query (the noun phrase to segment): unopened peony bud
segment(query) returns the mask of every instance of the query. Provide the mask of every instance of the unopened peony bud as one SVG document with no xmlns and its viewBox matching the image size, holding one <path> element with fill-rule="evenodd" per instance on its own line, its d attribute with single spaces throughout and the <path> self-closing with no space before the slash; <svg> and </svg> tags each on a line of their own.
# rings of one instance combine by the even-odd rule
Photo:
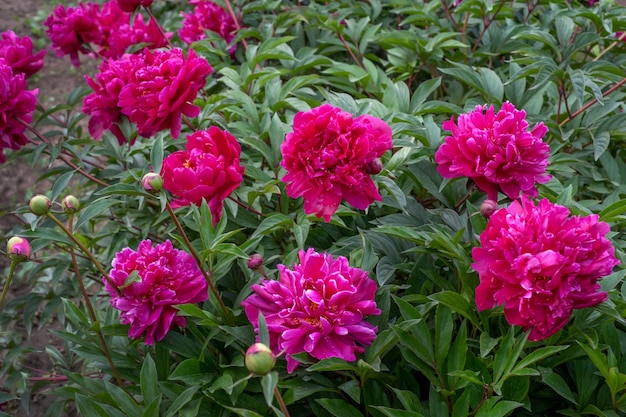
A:
<svg viewBox="0 0 626 417">
<path fill-rule="evenodd" d="M 80 207 L 80 203 L 78 199 L 74 196 L 72 195 L 68 195 L 63 199 L 61 204 L 63 211 L 67 214 L 72 214 L 76 213 L 79 209 Z"/>
<path fill-rule="evenodd" d="M 9 258 L 13 261 L 17 261 L 19 262 L 27 260 L 30 256 L 31 252 L 31 247 L 28 241 L 24 238 L 15 236 L 15 237 L 10 238 L 7 244 L 7 254 Z"/>
<path fill-rule="evenodd" d="M 481 214 L 486 218 L 488 218 L 498 209 L 498 205 L 496 201 L 487 199 L 481 204 L 480 209 Z"/>
<path fill-rule="evenodd" d="M 255 343 L 247 349 L 245 356 L 245 367 L 251 372 L 258 375 L 264 375 L 273 369 L 275 362 L 275 357 L 269 347 L 261 343 Z"/>
<path fill-rule="evenodd" d="M 32 212 L 37 215 L 46 215 L 50 210 L 51 205 L 51 201 L 46 196 L 42 195 L 36 195 L 31 198 L 29 205 Z"/>
<path fill-rule="evenodd" d="M 156 193 L 162 190 L 163 184 L 163 179 L 158 173 L 150 172 L 143 176 L 142 181 L 142 185 L 145 191 L 152 193 Z"/>
<path fill-rule="evenodd" d="M 249 258 L 249 259 L 247 263 L 248 268 L 252 270 L 256 270 L 260 269 L 263 265 L 263 257 L 259 254 L 252 254 Z"/>
<path fill-rule="evenodd" d="M 382 171 L 383 167 L 382 161 L 378 158 L 376 158 L 368 163 L 366 166 L 366 173 L 370 175 L 374 175 L 378 174 Z"/>
</svg>

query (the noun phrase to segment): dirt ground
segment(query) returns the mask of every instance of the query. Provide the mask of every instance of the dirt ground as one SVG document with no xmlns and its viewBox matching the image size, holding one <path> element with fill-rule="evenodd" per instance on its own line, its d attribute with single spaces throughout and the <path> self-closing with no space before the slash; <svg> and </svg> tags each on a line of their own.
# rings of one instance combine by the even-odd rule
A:
<svg viewBox="0 0 626 417">
<path fill-rule="evenodd" d="M 0 201 L 0 251 L 4 252 L 7 239 L 21 227 L 18 219 L 10 213 L 13 209 L 28 204 L 27 190 L 43 191 L 49 184 L 35 184 L 39 169 L 21 161 L 15 161 L 9 164 L 0 165 L 0 192 L 3 197 Z M 46 106 L 62 103 L 73 89 L 84 84 L 83 73 L 93 73 L 96 64 L 87 65 L 77 69 L 71 66 L 68 58 L 58 58 L 50 50 L 45 58 L 43 70 L 29 80 L 29 88 L 39 88 L 38 100 Z M 0 0 L 0 31 L 13 30 L 19 36 L 29 35 L 33 37 L 36 47 L 48 48 L 49 44 L 41 24 L 55 3 L 47 0 Z M 24 365 L 39 369 L 50 369 L 51 365 L 43 351 L 47 344 L 59 344 L 46 328 L 32 333 L 30 337 L 25 338 L 27 346 L 36 350 L 25 358 Z M 35 392 L 29 403 L 30 413 L 26 414 L 15 402 L 0 405 L 0 410 L 12 416 L 19 417 L 26 416 L 43 417 L 50 403 L 50 399 L 41 392 Z M 29 291 L 29 285 L 24 283 L 16 283 L 9 296 L 18 296 Z M 6 278 L 8 259 L 0 252 L 0 275 L 2 284 Z M 4 347 L 0 343 L 0 358 Z M 64 414 L 71 417 L 75 413 Z M 18 323 L 16 328 L 24 327 Z"/>
</svg>

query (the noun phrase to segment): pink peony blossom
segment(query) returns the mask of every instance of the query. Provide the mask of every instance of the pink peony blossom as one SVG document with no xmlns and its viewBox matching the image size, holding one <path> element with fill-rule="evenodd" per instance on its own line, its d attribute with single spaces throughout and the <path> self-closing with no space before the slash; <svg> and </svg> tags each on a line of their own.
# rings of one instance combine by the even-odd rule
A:
<svg viewBox="0 0 626 417">
<path fill-rule="evenodd" d="M 187 136 L 186 150 L 174 152 L 165 158 L 161 172 L 164 181 L 163 187 L 177 197 L 172 203 L 173 208 L 194 204 L 198 205 L 205 199 L 211 211 L 214 224 L 220 220 L 224 201 L 241 183 L 243 178 L 244 167 L 240 166 L 240 146 L 235 138 L 229 133 L 214 126 L 206 130 L 199 131 Z"/>
<path fill-rule="evenodd" d="M 100 139 L 105 129 L 110 130 L 118 140 L 121 146 L 128 141 L 117 124 L 121 121 L 122 115 L 122 111 L 118 103 L 119 96 L 121 91 L 126 85 L 131 74 L 135 69 L 135 62 L 142 58 L 134 55 L 126 55 L 118 60 L 108 60 L 103 62 L 99 68 L 100 72 L 95 76 L 95 80 L 88 76 L 85 76 L 86 83 L 95 91 L 83 98 L 83 112 L 91 116 L 88 127 L 91 135 L 96 139 Z"/>
<path fill-rule="evenodd" d="M 27 36 L 23 37 L 18 37 L 12 30 L 1 33 L 0 46 L 0 59 L 4 59 L 5 63 L 11 67 L 14 74 L 23 73 L 27 79 L 40 70 L 44 65 L 43 61 L 46 51 L 40 51 L 33 55 L 33 44 L 31 38 Z"/>
<path fill-rule="evenodd" d="M 376 337 L 377 327 L 363 320 L 369 315 L 379 315 L 382 311 L 377 308 L 374 298 L 376 290 L 376 283 L 370 279 L 365 271 L 350 267 L 346 258 L 341 256 L 335 259 L 329 254 L 320 254 L 309 248 L 307 252 L 299 251 L 300 263 L 289 269 L 283 265 L 278 265 L 281 281 L 265 280 L 252 286 L 253 293 L 242 304 L 248 318 L 258 332 L 258 318 L 259 312 L 263 313 L 268 327 L 271 348 L 276 354 L 285 350 L 289 373 L 293 372 L 299 363 L 292 355 L 305 352 L 317 359 L 336 357 L 349 361 L 356 361 L 356 353 L 364 353 L 364 346 L 369 346 Z"/>
<path fill-rule="evenodd" d="M 497 305 L 504 305 L 504 316 L 510 324 L 523 326 L 525 330 L 530 330 L 529 340 L 541 340 L 554 334 L 566 324 L 573 310 L 592 306 L 605 300 L 607 296 L 597 283 L 598 279 L 610 273 L 617 262 L 612 244 L 605 236 L 609 231 L 609 225 L 599 221 L 597 215 L 571 217 L 568 209 L 544 199 L 536 205 L 526 196 L 522 196 L 520 201 L 514 201 L 509 207 L 498 210 L 489 218 L 485 231 L 480 235 L 481 246 L 473 249 L 473 268 L 479 273 L 480 283 L 476 289 L 476 303 L 479 310 L 489 309 Z"/>
<path fill-rule="evenodd" d="M 98 54 L 106 58 L 113 59 L 118 59 L 124 55 L 129 47 L 135 45 L 140 44 L 151 49 L 163 47 L 167 45 L 167 41 L 163 36 L 156 24 L 151 20 L 146 24 L 142 15 L 138 14 L 134 17 L 132 27 L 131 24 L 131 14 L 121 10 L 116 0 L 111 0 L 103 4 L 101 10 L 98 15 L 98 24 L 102 35 L 99 44 Z"/>
<path fill-rule="evenodd" d="M 24 123 L 29 124 L 32 120 L 32 115 L 36 107 L 38 89 L 27 90 L 27 84 L 23 73 L 14 74 L 10 66 L 6 64 L 3 60 L 0 60 L 0 164 L 6 160 L 2 152 L 3 148 L 18 149 L 29 141 L 24 134 L 25 128 Z"/>
<path fill-rule="evenodd" d="M 56 52 L 57 56 L 62 57 L 69 54 L 72 64 L 76 67 L 80 66 L 78 53 L 90 53 L 83 45 L 91 43 L 100 43 L 102 36 L 98 22 L 99 5 L 90 2 L 86 4 L 80 3 L 77 8 L 69 7 L 66 9 L 62 4 L 56 7 L 44 23 L 47 28 L 46 32 L 51 40 L 53 48 Z"/>
<path fill-rule="evenodd" d="M 303 197 L 305 214 L 313 213 L 328 223 L 343 199 L 358 209 L 365 209 L 373 202 L 382 200 L 376 186 L 368 174 L 369 164 L 392 147 L 392 130 L 384 121 L 369 115 L 363 115 L 354 119 L 352 115 L 328 104 L 318 107 L 295 115 L 292 132 L 287 134 L 286 139 L 281 146 L 283 158 L 281 164 L 288 172 L 281 180 L 286 183 L 287 194 L 292 198 Z"/>
<path fill-rule="evenodd" d="M 133 12 L 136 8 L 140 6 L 149 7 L 153 2 L 153 0 L 117 0 L 117 2 L 121 10 L 125 12 Z"/>
<path fill-rule="evenodd" d="M 443 128 L 451 131 L 452 136 L 448 136 L 435 154 L 435 160 L 438 165 L 437 170 L 445 178 L 470 177 L 480 189 L 487 193 L 488 199 L 497 201 L 498 188 L 510 198 L 515 199 L 522 192 L 534 197 L 538 195 L 535 183 L 546 183 L 552 176 L 546 173 L 550 151 L 549 146 L 541 140 L 548 130 L 544 123 L 539 123 L 529 132 L 525 112 L 517 110 L 510 102 L 504 102 L 501 110 L 494 114 L 493 105 L 486 109 L 479 105 L 471 113 L 459 115 L 458 127 L 453 118 L 443 123 Z"/>
<path fill-rule="evenodd" d="M 181 129 L 182 116 L 194 117 L 199 114 L 200 108 L 193 104 L 198 92 L 206 84 L 206 78 L 212 71 L 212 67 L 205 59 L 198 57 L 194 51 L 190 49 L 185 57 L 180 49 L 153 52 L 145 49 L 131 74 L 129 74 L 127 83 L 120 92 L 118 104 L 123 114 L 127 115 L 131 121 L 137 124 L 139 134 L 145 137 L 149 137 L 164 129 L 170 129 L 172 137 L 177 138 Z"/>
<path fill-rule="evenodd" d="M 168 240 L 153 247 L 150 240 L 144 240 L 139 245 L 137 251 L 127 248 L 117 253 L 112 263 L 111 280 L 122 291 L 119 295 L 105 279 L 105 287 L 112 297 L 110 302 L 113 307 L 121 311 L 120 319 L 123 324 L 130 324 L 129 338 L 138 338 L 145 334 L 145 345 L 152 345 L 155 340 L 161 341 L 173 325 L 183 327 L 187 324 L 185 318 L 177 315 L 176 305 L 202 302 L 208 299 L 207 283 L 192 256 L 183 251 L 173 248 L 172 243 Z M 139 280 L 127 282 L 128 278 L 136 270 Z"/>
<path fill-rule="evenodd" d="M 205 38 L 205 30 L 209 30 L 218 34 L 229 44 L 235 36 L 235 32 L 237 28 L 236 23 L 230 15 L 219 5 L 210 1 L 202 0 L 192 0 L 188 3 L 194 6 L 192 13 L 187 13 L 181 12 L 183 18 L 183 25 L 179 32 L 180 39 L 188 44 Z M 228 52 L 233 53 L 237 45 L 233 45 Z"/>
</svg>

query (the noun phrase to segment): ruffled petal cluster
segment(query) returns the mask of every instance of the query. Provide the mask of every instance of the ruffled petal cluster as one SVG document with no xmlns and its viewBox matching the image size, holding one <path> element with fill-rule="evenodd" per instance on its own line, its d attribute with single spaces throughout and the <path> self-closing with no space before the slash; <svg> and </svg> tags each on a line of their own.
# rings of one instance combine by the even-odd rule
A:
<svg viewBox="0 0 626 417">
<path fill-rule="evenodd" d="M 209 30 L 218 34 L 229 44 L 232 40 L 237 27 L 236 23 L 231 16 L 220 6 L 212 1 L 202 0 L 191 0 L 189 4 L 195 6 L 191 13 L 180 12 L 183 17 L 183 24 L 179 32 L 180 39 L 188 44 L 190 44 L 206 37 L 205 30 Z M 236 48 L 234 44 L 229 51 L 232 54 Z"/>
<path fill-rule="evenodd" d="M 601 277 L 608 275 L 619 262 L 614 255 L 614 246 L 605 236 L 609 231 L 608 223 L 599 221 L 598 215 L 572 216 L 567 208 L 543 199 L 536 205 L 524 195 L 519 201 L 514 201 L 509 207 L 498 210 L 490 217 L 485 230 L 480 237 L 481 246 L 473 249 L 473 268 L 479 273 L 480 283 L 476 290 L 476 303 L 479 311 L 503 304 L 505 317 L 510 324 L 521 326 L 526 330 L 530 330 L 529 340 L 540 340 L 552 335 L 565 326 L 573 310 L 592 306 L 605 300 L 607 295 L 597 282 Z"/>
<path fill-rule="evenodd" d="M 122 110 L 118 103 L 120 93 L 127 84 L 131 73 L 135 68 L 140 58 L 135 55 L 126 55 L 118 60 L 108 60 L 103 62 L 99 68 L 99 72 L 93 80 L 90 76 L 85 76 L 86 83 L 93 89 L 93 93 L 86 96 L 83 100 L 83 112 L 91 116 L 88 125 L 89 132 L 95 139 L 100 139 L 105 130 L 110 130 L 118 140 L 121 145 L 127 142 L 126 138 L 118 125 L 122 117 Z"/>
<path fill-rule="evenodd" d="M 27 36 L 22 37 L 18 37 L 12 30 L 1 33 L 0 40 L 0 60 L 4 60 L 4 63 L 10 66 L 14 74 L 22 73 L 27 78 L 39 71 L 44 66 L 43 58 L 47 52 L 41 51 L 33 54 L 33 43 L 31 38 Z"/>
<path fill-rule="evenodd" d="M 7 65 L 4 60 L 0 59 L 0 163 L 4 162 L 5 158 L 2 151 L 6 148 L 11 149 L 18 149 L 27 143 L 28 140 L 24 134 L 25 128 L 24 123 L 29 124 L 32 120 L 32 115 L 36 107 L 38 89 L 28 90 L 24 73 L 14 74 L 10 65 Z"/>
<path fill-rule="evenodd" d="M 292 132 L 287 134 L 286 139 L 281 146 L 283 158 L 281 164 L 288 172 L 281 180 L 286 183 L 287 194 L 293 198 L 304 197 L 304 212 L 321 217 L 328 223 L 343 199 L 358 209 L 365 209 L 373 202 L 382 200 L 377 188 L 367 171 L 370 164 L 392 147 L 392 130 L 384 121 L 369 115 L 363 115 L 355 118 L 349 113 L 325 103 L 324 105 L 295 115 Z"/>
<path fill-rule="evenodd" d="M 54 9 L 52 13 L 43 24 L 47 27 L 46 32 L 52 42 L 52 47 L 60 58 L 68 54 L 73 65 L 79 68 L 79 52 L 85 54 L 89 52 L 85 47 L 85 44 L 94 43 L 100 43 L 102 35 L 98 22 L 99 4 L 89 2 L 87 4 L 79 3 L 77 7 L 66 7 L 61 4 Z"/>
<path fill-rule="evenodd" d="M 140 13 L 135 16 L 131 26 L 131 13 L 135 8 L 126 11 L 114 0 L 109 0 L 101 5 L 94 3 L 80 3 L 76 8 L 59 5 L 48 18 L 44 24 L 48 28 L 46 31 L 58 56 L 70 55 L 71 61 L 74 66 L 79 67 L 79 53 L 88 54 L 92 49 L 97 51 L 98 56 L 111 59 L 118 59 L 125 53 L 130 46 L 139 44 L 150 49 L 160 48 L 167 45 L 167 40 L 160 31 L 156 24 L 151 20 L 146 24 L 143 17 Z M 165 35 L 171 36 L 171 33 Z"/>
<path fill-rule="evenodd" d="M 546 171 L 550 150 L 548 145 L 541 140 L 548 130 L 544 123 L 539 123 L 529 132 L 525 111 L 516 109 L 511 103 L 505 102 L 499 112 L 495 112 L 493 106 L 486 108 L 478 105 L 471 113 L 459 115 L 457 126 L 453 118 L 443 123 L 443 128 L 452 132 L 434 155 L 438 171 L 444 178 L 470 177 L 481 190 L 487 193 L 489 199 L 497 201 L 498 189 L 512 199 L 517 198 L 521 192 L 533 197 L 537 197 L 536 183 L 547 183 L 551 177 Z"/>
<path fill-rule="evenodd" d="M 161 173 L 163 180 L 163 187 L 176 197 L 171 203 L 174 208 L 193 204 L 200 205 L 203 199 L 206 200 L 212 214 L 213 222 L 216 223 L 221 217 L 223 206 L 223 202 L 242 182 L 245 168 L 240 165 L 240 146 L 236 139 L 229 133 L 214 126 L 206 130 L 198 131 L 188 136 L 185 150 L 175 152 L 169 155 L 164 159 Z"/>
<path fill-rule="evenodd" d="M 261 312 L 266 321 L 270 339 L 270 346 L 274 353 L 286 352 L 289 374 L 300 364 L 292 355 L 304 352 L 319 360 L 336 357 L 349 361 L 356 361 L 356 354 L 363 353 L 365 346 L 369 346 L 376 337 L 377 327 L 365 321 L 366 316 L 381 314 L 374 300 L 377 285 L 362 269 L 350 267 L 346 258 L 340 256 L 336 259 L 325 253 L 317 253 L 313 249 L 298 252 L 300 262 L 291 269 L 279 264 L 280 281 L 264 280 L 252 286 L 253 293 L 243 303 L 247 317 L 258 332 L 258 317 Z"/>
<path fill-rule="evenodd" d="M 143 15 L 137 14 L 134 18 L 131 26 L 131 14 L 123 11 L 118 5 L 117 1 L 108 1 L 103 4 L 101 9 L 98 14 L 98 23 L 101 33 L 101 39 L 98 45 L 98 55 L 111 59 L 117 59 L 123 56 L 129 47 L 133 45 L 141 44 L 150 49 L 154 49 L 166 46 L 168 42 L 161 33 L 155 23 L 151 19 L 145 24 Z"/>
<path fill-rule="evenodd" d="M 195 117 L 201 109 L 193 104 L 198 92 L 206 84 L 206 78 L 213 69 L 206 60 L 197 56 L 192 49 L 185 56 L 180 49 L 152 52 L 146 48 L 142 53 L 135 55 L 126 54 L 118 60 L 109 60 L 100 65 L 100 71 L 94 79 L 86 76 L 87 83 L 94 91 L 83 99 L 83 111 L 91 116 L 89 127 L 90 134 L 97 139 L 101 137 L 104 130 L 108 129 L 115 135 L 121 145 L 127 141 L 118 126 L 122 116 L 126 116 L 137 125 L 139 134 L 145 137 L 149 137 L 162 130 L 169 129 L 173 137 L 178 137 L 181 128 L 182 116 Z"/>
<path fill-rule="evenodd" d="M 112 263 L 112 269 L 109 274 L 112 281 L 120 290 L 120 295 L 105 279 L 105 286 L 111 297 L 110 304 L 121 312 L 120 317 L 122 324 L 130 324 L 129 338 L 139 338 L 145 335 L 145 345 L 151 345 L 156 341 L 162 340 L 174 324 L 183 328 L 186 324 L 185 318 L 177 315 L 176 305 L 202 302 L 208 299 L 207 283 L 192 256 L 183 251 L 174 248 L 169 240 L 153 247 L 150 240 L 144 240 L 139 245 L 137 251 L 127 248 L 117 253 Z M 138 275 L 138 280 L 128 279 L 135 270 Z"/>
<path fill-rule="evenodd" d="M 137 124 L 139 134 L 145 137 L 150 137 L 162 130 L 169 129 L 173 138 L 177 138 L 181 130 L 182 116 L 193 117 L 197 116 L 201 110 L 199 106 L 193 104 L 198 92 L 206 84 L 206 78 L 212 71 L 212 67 L 204 58 L 198 57 L 193 50 L 189 50 L 186 55 L 179 49 L 152 52 L 146 49 L 141 56 L 142 60 L 134 61 L 138 64 L 130 75 L 127 83 L 120 92 L 118 103 L 123 113 L 133 122 Z"/>
</svg>

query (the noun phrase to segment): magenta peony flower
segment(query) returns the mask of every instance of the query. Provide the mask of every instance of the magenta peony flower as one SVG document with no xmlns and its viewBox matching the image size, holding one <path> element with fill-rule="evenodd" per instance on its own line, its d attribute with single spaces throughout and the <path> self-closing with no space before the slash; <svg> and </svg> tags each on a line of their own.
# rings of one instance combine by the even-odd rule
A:
<svg viewBox="0 0 626 417">
<path fill-rule="evenodd" d="M 152 247 L 151 240 L 143 240 L 136 251 L 126 248 L 117 253 L 112 263 L 111 280 L 122 291 L 119 295 L 105 279 L 105 287 L 112 297 L 110 302 L 113 307 L 121 311 L 120 317 L 122 324 L 130 324 L 129 338 L 138 338 L 145 334 L 145 345 L 152 345 L 155 340 L 161 341 L 173 325 L 183 327 L 187 324 L 185 318 L 177 315 L 176 305 L 202 302 L 208 299 L 207 283 L 192 256 L 183 251 L 174 248 L 169 240 Z M 127 282 L 129 275 L 136 271 L 140 280 Z"/>
<path fill-rule="evenodd" d="M 336 357 L 349 361 L 356 361 L 356 353 L 364 353 L 364 346 L 369 346 L 376 337 L 377 327 L 363 320 L 369 315 L 379 315 L 382 311 L 377 308 L 374 298 L 376 290 L 376 283 L 370 279 L 365 271 L 350 267 L 346 258 L 341 256 L 335 259 L 329 254 L 320 254 L 309 248 L 308 252 L 299 251 L 300 263 L 289 269 L 283 265 L 278 265 L 281 281 L 265 280 L 252 286 L 253 293 L 242 304 L 249 320 L 258 332 L 258 313 L 263 313 L 268 327 L 271 349 L 276 353 L 285 351 L 289 373 L 293 372 L 299 363 L 291 355 L 305 352 L 317 359 Z"/>
<path fill-rule="evenodd" d="M 212 71 L 212 67 L 205 59 L 198 57 L 194 51 L 190 49 L 185 57 L 180 49 L 151 52 L 146 48 L 141 55 L 141 60 L 137 61 L 134 70 L 129 75 L 127 83 L 120 92 L 118 104 L 123 114 L 127 115 L 131 121 L 137 124 L 139 134 L 145 137 L 149 137 L 164 129 L 170 129 L 171 134 L 175 139 L 181 131 L 182 115 L 194 117 L 199 114 L 200 108 L 193 104 L 198 92 L 206 84 L 206 78 Z"/>
<path fill-rule="evenodd" d="M 0 59 L 0 164 L 6 161 L 2 151 L 5 148 L 14 149 L 18 149 L 29 141 L 24 134 L 25 128 L 24 123 L 29 124 L 32 120 L 32 115 L 36 107 L 38 89 L 27 90 L 27 85 L 24 73 L 14 74 L 10 66 Z"/>
<path fill-rule="evenodd" d="M 98 54 L 106 58 L 113 59 L 118 59 L 124 55 L 130 46 L 140 44 L 150 49 L 160 48 L 167 45 L 167 40 L 164 38 L 156 24 L 150 19 L 146 25 L 141 14 L 135 15 L 131 28 L 131 14 L 121 10 L 116 0 L 112 0 L 104 3 L 98 17 L 98 24 L 102 35 L 99 45 Z"/>
<path fill-rule="evenodd" d="M 117 0 L 119 6 L 122 11 L 127 12 L 133 12 L 136 8 L 140 6 L 149 7 L 153 2 L 153 0 Z"/>
<path fill-rule="evenodd" d="M 103 62 L 99 68 L 100 72 L 95 76 L 95 80 L 88 76 L 85 76 L 86 83 L 95 91 L 83 98 L 83 112 L 91 116 L 88 127 L 91 135 L 96 139 L 100 139 L 105 129 L 110 130 L 118 140 L 121 145 L 128 142 L 118 125 L 122 117 L 122 111 L 118 103 L 119 96 L 121 91 L 127 83 L 131 73 L 135 70 L 136 62 L 142 58 L 135 55 L 125 55 L 119 60 L 108 60 Z"/>
<path fill-rule="evenodd" d="M 534 197 L 538 195 L 535 184 L 548 182 L 551 177 L 546 171 L 550 151 L 549 146 L 541 140 L 548 130 L 544 123 L 539 123 L 529 132 L 524 110 L 518 111 L 510 102 L 504 102 L 500 111 L 495 114 L 493 106 L 488 107 L 485 114 L 483 106 L 477 106 L 471 113 L 459 115 L 458 127 L 453 118 L 443 123 L 443 128 L 451 131 L 453 136 L 448 136 L 435 154 L 435 160 L 438 165 L 437 170 L 445 178 L 470 177 L 480 189 L 487 193 L 489 199 L 497 201 L 498 188 L 511 199 L 515 199 L 522 192 Z"/>
<path fill-rule="evenodd" d="M 376 186 L 368 174 L 369 164 L 392 147 L 392 130 L 384 121 L 372 116 L 363 115 L 353 119 L 352 115 L 328 104 L 295 115 L 292 132 L 287 134 L 286 139 L 281 146 L 283 158 L 281 164 L 288 172 L 281 180 L 286 183 L 287 194 L 293 198 L 303 196 L 305 214 L 313 213 L 328 223 L 343 199 L 358 209 L 365 209 L 373 202 L 382 200 Z"/>
<path fill-rule="evenodd" d="M 31 38 L 27 36 L 22 37 L 18 37 L 12 30 L 1 33 L 0 46 L 0 59 L 4 59 L 5 63 L 11 67 L 14 74 L 23 73 L 27 79 L 40 70 L 44 66 L 43 58 L 47 52 L 40 51 L 33 55 L 33 44 Z"/>
<path fill-rule="evenodd" d="M 509 207 L 498 210 L 489 218 L 485 231 L 480 235 L 481 246 L 473 249 L 473 268 L 479 273 L 480 283 L 476 289 L 476 303 L 479 310 L 489 309 L 497 305 L 504 305 L 504 316 L 510 324 L 523 326 L 525 330 L 530 330 L 529 340 L 541 340 L 554 334 L 566 324 L 573 310 L 592 306 L 605 300 L 608 294 L 600 291 L 598 279 L 610 273 L 617 262 L 612 244 L 605 236 L 609 231 L 608 224 L 598 221 L 598 215 L 570 217 L 568 209 L 544 199 L 536 205 L 526 196 L 522 196 L 521 201 L 514 201 Z"/>
<path fill-rule="evenodd" d="M 210 1 L 202 0 L 192 0 L 188 3 L 194 6 L 192 13 L 187 13 L 181 12 L 183 19 L 183 25 L 179 32 L 180 39 L 188 44 L 205 38 L 205 30 L 209 30 L 218 34 L 229 44 L 235 36 L 235 32 L 237 28 L 236 23 L 230 15 L 219 5 Z M 235 44 L 228 50 L 232 54 L 236 48 Z"/>
<path fill-rule="evenodd" d="M 83 44 L 94 43 L 99 44 L 102 37 L 98 21 L 99 5 L 90 2 L 86 4 L 80 3 L 77 8 L 69 7 L 66 9 L 62 4 L 56 7 L 44 23 L 47 28 L 46 32 L 51 40 L 53 48 L 56 52 L 57 56 L 62 57 L 69 54 L 73 66 L 80 67 L 78 53 L 90 53 Z"/>
<path fill-rule="evenodd" d="M 187 136 L 186 150 L 175 152 L 166 157 L 163 163 L 161 174 L 164 182 L 162 186 L 176 197 L 171 206 L 175 208 L 192 204 L 200 205 L 204 198 L 211 211 L 214 225 L 220 220 L 224 201 L 242 182 L 245 168 L 240 165 L 240 146 L 235 138 L 229 133 L 214 126 L 206 130 L 199 131 Z"/>
</svg>

